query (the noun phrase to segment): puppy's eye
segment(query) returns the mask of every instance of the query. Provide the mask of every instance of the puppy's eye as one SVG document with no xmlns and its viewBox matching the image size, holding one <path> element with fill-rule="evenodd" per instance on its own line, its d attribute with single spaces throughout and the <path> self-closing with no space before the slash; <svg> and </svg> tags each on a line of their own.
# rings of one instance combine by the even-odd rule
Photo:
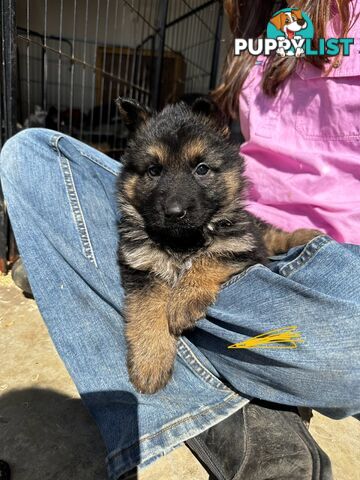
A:
<svg viewBox="0 0 360 480">
<path fill-rule="evenodd" d="M 162 171 L 162 166 L 160 165 L 150 165 L 148 168 L 148 172 L 151 177 L 153 177 L 160 176 Z"/>
<path fill-rule="evenodd" d="M 209 166 L 203 163 L 201 163 L 196 167 L 195 172 L 196 174 L 202 176 L 206 175 L 209 171 L 210 170 Z"/>
<path fill-rule="evenodd" d="M 288 18 L 286 18 L 285 23 L 287 24 L 291 23 L 290 19 Z"/>
</svg>

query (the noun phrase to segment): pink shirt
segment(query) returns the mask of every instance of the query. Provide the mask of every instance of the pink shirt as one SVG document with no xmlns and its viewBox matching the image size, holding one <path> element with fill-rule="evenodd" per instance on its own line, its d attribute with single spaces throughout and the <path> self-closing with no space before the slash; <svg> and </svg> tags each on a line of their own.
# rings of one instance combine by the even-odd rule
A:
<svg viewBox="0 0 360 480">
<path fill-rule="evenodd" d="M 308 64 L 299 65 L 296 73 L 283 84 L 277 98 L 270 98 L 263 94 L 260 86 L 263 70 L 264 58 L 260 57 L 248 78 L 240 95 L 240 122 L 245 141 L 240 150 L 246 161 L 246 172 L 253 184 L 249 192 L 248 210 L 274 225 L 289 231 L 299 228 L 317 228 L 327 233 L 337 241 L 360 244 L 360 18 L 350 31 L 348 37 L 355 38 L 350 57 L 344 57 L 339 68 L 333 69 L 329 77 L 325 77 L 319 69 Z M 337 26 L 337 16 L 330 25 L 329 37 L 339 37 Z M 358 12 L 360 2 L 355 2 Z"/>
</svg>

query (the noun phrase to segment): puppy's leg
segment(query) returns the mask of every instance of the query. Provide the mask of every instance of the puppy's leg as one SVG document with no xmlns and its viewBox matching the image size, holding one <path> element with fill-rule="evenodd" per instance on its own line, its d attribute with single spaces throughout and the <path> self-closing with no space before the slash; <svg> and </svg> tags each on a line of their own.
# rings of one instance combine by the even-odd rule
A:
<svg viewBox="0 0 360 480">
<path fill-rule="evenodd" d="M 307 229 L 298 229 L 291 233 L 285 232 L 281 230 L 274 227 L 269 226 L 265 231 L 263 238 L 269 256 L 287 252 L 290 248 L 308 243 L 311 240 L 317 236 L 325 234 L 322 232 L 317 230 Z"/>
<path fill-rule="evenodd" d="M 127 293 L 125 303 L 125 317 L 126 321 L 125 332 L 128 350 L 127 355 L 127 363 L 130 380 L 136 389 L 142 393 L 154 393 L 165 386 L 171 377 L 176 351 L 176 339 L 170 334 L 166 309 L 169 295 L 169 288 L 161 282 L 153 278 L 149 281 L 148 275 L 142 272 L 136 272 L 136 281 L 124 285 Z"/>
<path fill-rule="evenodd" d="M 225 263 L 213 258 L 205 257 L 200 257 L 194 261 L 192 266 L 181 278 L 176 286 L 172 291 L 168 307 L 169 329 L 172 334 L 176 335 L 180 335 L 183 330 L 193 327 L 196 321 L 205 315 L 208 306 L 214 302 L 222 284 L 226 281 L 235 273 L 239 272 L 241 267 Z"/>
</svg>

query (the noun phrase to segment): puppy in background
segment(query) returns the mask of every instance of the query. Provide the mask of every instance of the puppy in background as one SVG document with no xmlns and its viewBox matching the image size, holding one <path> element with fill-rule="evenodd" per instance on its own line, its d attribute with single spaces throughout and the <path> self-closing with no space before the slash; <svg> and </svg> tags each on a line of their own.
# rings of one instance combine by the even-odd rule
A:
<svg viewBox="0 0 360 480">
<path fill-rule="evenodd" d="M 125 332 L 128 346 L 127 361 L 130 380 L 138 391 L 151 394 L 165 386 L 171 377 L 176 351 L 177 340 L 184 330 L 192 328 L 197 320 L 205 316 L 208 307 L 214 302 L 222 284 L 232 276 L 257 263 L 265 263 L 268 255 L 286 251 L 293 246 L 303 244 L 320 233 L 316 231 L 298 230 L 291 234 L 282 231 L 257 219 L 244 209 L 247 182 L 244 176 L 244 163 L 238 152 L 238 147 L 228 141 L 229 129 L 220 123 L 213 104 L 201 98 L 191 108 L 182 103 L 166 106 L 160 113 L 153 113 L 133 99 L 119 98 L 117 102 L 121 116 L 133 134 L 122 160 L 123 166 L 118 180 L 117 197 L 121 215 L 118 256 L 125 293 Z"/>
</svg>

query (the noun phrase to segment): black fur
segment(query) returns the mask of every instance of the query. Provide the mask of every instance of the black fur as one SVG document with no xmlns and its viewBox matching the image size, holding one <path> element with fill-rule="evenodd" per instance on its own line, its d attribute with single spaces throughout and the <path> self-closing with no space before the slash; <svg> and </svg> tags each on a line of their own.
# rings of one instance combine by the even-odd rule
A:
<svg viewBox="0 0 360 480">
<path fill-rule="evenodd" d="M 216 109 L 206 100 L 198 100 L 192 109 L 182 103 L 168 106 L 158 113 L 153 113 L 132 99 L 119 99 L 117 103 L 124 121 L 128 124 L 133 134 L 123 159 L 123 166 L 118 182 L 117 194 L 121 215 L 119 248 L 118 252 L 123 285 L 126 293 L 124 310 L 128 348 L 127 361 L 130 380 L 138 390 L 144 393 L 153 393 L 165 386 L 171 376 L 176 350 L 178 336 L 206 314 L 208 306 L 214 302 L 222 284 L 235 274 L 254 264 L 266 262 L 267 255 L 286 251 L 293 246 L 305 243 L 320 233 L 301 229 L 289 234 L 259 220 L 245 210 L 247 182 L 244 176 L 244 163 L 238 152 L 238 148 L 228 141 L 228 131 Z"/>
<path fill-rule="evenodd" d="M 257 227 L 252 217 L 244 209 L 244 199 L 248 182 L 243 175 L 244 169 L 243 159 L 239 156 L 238 147 L 231 144 L 221 132 L 221 128 L 204 115 L 194 112 L 184 104 L 168 105 L 160 112 L 149 117 L 138 129 L 130 141 L 122 161 L 124 166 L 118 184 L 121 211 L 124 202 L 130 201 L 123 196 L 124 186 L 135 173 L 139 179 L 135 197 L 131 203 L 143 219 L 145 233 L 161 248 L 170 249 L 176 252 L 190 253 L 206 246 L 213 237 L 242 236 L 250 231 L 254 237 L 259 257 L 262 258 L 261 237 L 257 232 Z M 147 147 L 161 143 L 169 150 L 168 161 L 160 177 L 150 177 L 147 172 L 149 166 L 158 161 L 147 153 Z M 205 153 L 195 159 L 190 163 L 179 157 L 184 147 L 193 141 L 201 141 L 205 146 Z M 187 215 L 182 219 L 175 221 L 166 217 L 165 206 L 172 201 L 177 202 L 187 211 Z M 231 174 L 237 183 L 237 198 L 229 206 L 223 173 Z M 199 163 L 205 163 L 211 167 L 210 173 L 202 177 L 194 175 L 194 170 Z M 133 219 L 124 215 L 120 231 L 132 228 Z M 207 228 L 215 217 L 213 232 Z"/>
<path fill-rule="evenodd" d="M 170 378 L 176 350 L 176 340 L 183 330 L 192 327 L 215 299 L 221 284 L 234 274 L 253 264 L 265 261 L 266 251 L 263 240 L 264 224 L 244 210 L 247 182 L 244 175 L 244 163 L 238 152 L 238 147 L 228 142 L 228 131 L 212 108 L 204 102 L 197 102 L 195 112 L 184 104 L 169 105 L 158 113 L 152 113 L 131 99 L 119 99 L 118 103 L 123 119 L 133 127 L 133 135 L 122 160 L 123 167 L 118 180 L 117 193 L 121 217 L 119 229 L 120 238 L 118 251 L 123 285 L 126 293 L 125 311 L 129 374 L 132 382 L 139 391 L 152 393 L 163 387 Z M 205 116 L 199 111 L 204 107 Z"/>
</svg>

